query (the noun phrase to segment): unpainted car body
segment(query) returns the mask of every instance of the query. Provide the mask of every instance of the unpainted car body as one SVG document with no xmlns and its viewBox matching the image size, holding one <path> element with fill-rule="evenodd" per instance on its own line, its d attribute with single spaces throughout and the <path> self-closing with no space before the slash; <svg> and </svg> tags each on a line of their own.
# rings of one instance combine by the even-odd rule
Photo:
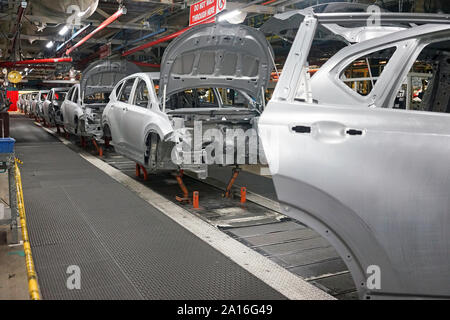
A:
<svg viewBox="0 0 450 320">
<path fill-rule="evenodd" d="M 37 95 L 35 100 L 32 101 L 30 115 L 36 117 L 36 118 L 40 118 L 42 114 L 42 106 L 49 92 L 49 90 L 40 90 Z"/>
<path fill-rule="evenodd" d="M 23 105 L 24 113 L 27 114 L 29 113 L 28 104 L 29 106 L 29 101 L 31 97 L 31 93 L 28 93 L 24 94 L 24 103 Z"/>
<path fill-rule="evenodd" d="M 109 96 L 112 90 L 119 80 L 130 74 L 141 71 L 135 64 L 126 61 L 112 60 L 100 60 L 91 64 L 84 70 L 79 84 L 74 85 L 68 93 L 61 107 L 61 116 L 65 130 L 75 135 L 88 137 L 92 137 L 99 140 L 103 137 L 103 132 L 101 124 L 101 116 L 106 105 L 109 100 Z"/>
<path fill-rule="evenodd" d="M 104 111 L 102 121 L 105 137 L 111 137 L 116 151 L 144 166 L 150 171 L 183 169 L 197 173 L 200 178 L 206 178 L 208 165 L 214 164 L 205 160 L 208 147 L 214 144 L 215 137 L 211 137 L 195 149 L 195 133 L 204 136 L 210 130 L 218 130 L 223 133 L 230 129 L 245 131 L 256 128 L 259 115 L 264 104 L 264 92 L 269 80 L 272 67 L 272 49 L 263 34 L 257 30 L 243 25 L 217 24 L 196 26 L 175 39 L 165 50 L 162 60 L 161 74 L 142 73 L 129 76 L 117 84 L 110 97 L 110 101 Z M 231 91 L 243 97 L 245 105 L 225 105 L 220 97 L 219 88 L 222 93 Z M 232 149 L 233 155 L 237 146 L 232 138 L 222 142 L 224 150 Z M 214 96 L 209 103 L 201 103 L 201 95 Z M 250 157 L 250 148 L 246 148 L 247 152 L 244 158 Z M 226 165 L 235 165 L 237 160 L 233 159 Z M 155 91 L 155 82 L 158 82 L 159 92 Z M 217 164 L 221 165 L 225 162 L 222 157 Z M 257 131 L 253 134 L 257 138 Z"/>
<path fill-rule="evenodd" d="M 25 99 L 24 98 L 25 94 L 23 93 L 21 94 L 19 94 L 19 98 L 17 102 L 17 106 L 20 112 L 23 112 L 24 110 Z"/>
<path fill-rule="evenodd" d="M 31 112 L 32 104 L 35 99 L 37 95 L 37 92 L 32 92 L 27 94 L 26 93 L 25 104 L 25 112 L 27 115 L 31 115 Z"/>
<path fill-rule="evenodd" d="M 397 93 L 416 59 L 425 47 L 444 41 L 448 45 L 450 38 L 450 19 L 445 15 L 383 13 L 379 16 L 381 25 L 366 26 L 371 15 L 367 13 L 315 13 L 311 10 L 289 12 L 274 16 L 262 29 L 276 33 L 298 26 L 298 30 L 274 93 L 259 121 L 259 131 L 282 210 L 287 215 L 311 226 L 332 243 L 349 268 L 361 298 L 450 298 L 450 203 L 448 193 L 450 186 L 450 169 L 446 160 L 450 154 L 450 114 L 408 110 L 393 109 Z M 394 49 L 380 76 L 372 81 L 372 90 L 364 96 L 349 87 L 343 74 L 349 64 L 370 54 L 388 49 Z M 335 35 L 349 44 L 334 55 L 309 80 L 307 60 L 315 33 L 319 27 L 330 30 Z M 447 81 L 446 92 L 445 105 L 449 103 Z"/>
<path fill-rule="evenodd" d="M 60 111 L 60 107 L 64 100 L 68 90 L 68 88 L 52 88 L 48 93 L 45 100 L 42 104 L 42 110 L 40 114 L 41 119 L 45 122 L 50 125 L 56 125 L 56 117 L 60 118 L 61 113 Z"/>
</svg>

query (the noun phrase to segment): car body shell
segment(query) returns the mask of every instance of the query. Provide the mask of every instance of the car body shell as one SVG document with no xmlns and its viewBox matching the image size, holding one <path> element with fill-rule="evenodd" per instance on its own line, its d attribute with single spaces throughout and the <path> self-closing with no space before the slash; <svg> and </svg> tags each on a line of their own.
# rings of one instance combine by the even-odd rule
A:
<svg viewBox="0 0 450 320">
<path fill-rule="evenodd" d="M 101 140 L 103 136 L 103 131 L 101 125 L 101 118 L 106 102 L 90 102 L 87 97 L 99 94 L 108 96 L 116 83 L 124 77 L 130 74 L 141 71 L 136 65 L 124 60 L 100 60 L 91 64 L 83 71 L 83 75 L 79 84 L 73 85 L 61 106 L 61 118 L 63 119 L 61 123 L 68 132 L 75 135 L 87 137 L 91 137 L 97 140 Z"/>
<path fill-rule="evenodd" d="M 188 90 L 206 87 L 217 93 L 218 88 L 230 88 L 246 96 L 253 103 L 257 100 L 261 106 L 262 94 L 267 86 L 272 68 L 272 49 L 263 34 L 255 29 L 241 25 L 222 24 L 196 26 L 174 40 L 163 53 L 161 74 L 149 73 L 139 73 L 131 75 L 119 82 L 111 93 L 110 100 L 102 115 L 102 124 L 106 136 L 110 136 L 117 152 L 141 164 L 151 171 L 184 169 L 197 173 L 200 178 L 206 178 L 209 162 L 202 160 L 211 141 L 200 147 L 187 149 L 195 142 L 191 132 L 203 134 L 210 128 L 224 132 L 230 129 L 239 129 L 243 131 L 255 128 L 260 111 L 256 108 L 246 107 L 225 107 L 219 102 L 219 107 L 186 106 L 175 103 L 170 110 L 167 106 L 170 101 L 169 97 Z M 137 86 L 144 81 L 149 96 L 147 104 L 138 106 L 133 100 L 137 95 Z M 126 84 L 132 82 L 132 88 L 127 100 L 119 100 Z M 224 150 L 237 149 L 233 139 L 224 139 Z M 156 93 L 154 83 L 159 80 L 160 91 Z M 237 160 L 233 160 L 226 165 L 237 165 Z M 195 159 L 192 161 L 183 161 L 183 159 Z M 195 127 L 201 121 L 202 126 Z M 257 139 L 256 129 L 254 135 Z"/>
<path fill-rule="evenodd" d="M 66 93 L 67 95 L 68 89 L 66 88 L 52 88 L 48 93 L 45 100 L 43 101 L 41 110 L 40 117 L 43 120 L 47 123 L 53 125 L 57 125 L 56 118 L 60 119 L 60 107 L 65 98 Z M 63 95 L 65 97 L 57 97 L 59 95 Z"/>
<path fill-rule="evenodd" d="M 28 93 L 26 94 L 25 105 L 25 113 L 29 115 L 31 115 L 31 110 L 33 101 L 34 101 L 37 94 L 36 92 L 31 92 L 33 93 Z"/>
<path fill-rule="evenodd" d="M 42 90 L 38 92 L 38 93 L 35 100 L 32 102 L 31 107 L 30 115 L 35 117 L 40 118 L 42 115 L 42 105 L 46 98 L 49 92 L 49 90 Z"/>
<path fill-rule="evenodd" d="M 25 94 L 23 93 L 21 94 L 19 94 L 19 98 L 17 102 L 17 106 L 19 110 L 19 111 L 23 112 L 24 105 L 25 103 L 24 96 Z"/>
<path fill-rule="evenodd" d="M 445 15 L 381 14 L 381 21 L 389 25 L 404 24 L 398 29 L 387 29 L 383 26 L 370 28 L 364 25 L 371 15 L 367 13 L 350 14 L 346 13 L 317 14 L 310 10 L 289 12 L 275 16 L 271 22 L 274 29 L 289 25 L 299 25 L 292 47 L 273 95 L 259 121 L 259 131 L 282 210 L 285 214 L 310 226 L 327 239 L 337 250 L 349 268 L 361 298 L 369 299 L 378 298 L 450 298 L 450 205 L 447 194 L 450 185 L 448 164 L 437 159 L 446 159 L 449 154 L 450 118 L 448 114 L 393 109 L 395 97 L 414 62 L 423 48 L 438 41 L 448 41 L 450 37 L 450 20 Z M 369 95 L 362 96 L 349 88 L 339 77 L 350 63 L 363 56 L 390 47 L 396 48 Z M 349 45 L 330 58 L 310 80 L 307 74 L 306 59 L 319 24 L 350 41 Z M 335 24 L 352 22 L 363 27 L 337 28 Z M 371 280 L 376 270 L 380 285 L 374 286 Z"/>
</svg>

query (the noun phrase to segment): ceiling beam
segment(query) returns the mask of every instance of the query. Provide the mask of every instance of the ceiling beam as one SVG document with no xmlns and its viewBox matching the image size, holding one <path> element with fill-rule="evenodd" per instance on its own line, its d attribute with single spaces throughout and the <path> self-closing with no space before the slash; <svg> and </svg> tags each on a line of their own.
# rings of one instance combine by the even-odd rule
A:
<svg viewBox="0 0 450 320">
<path fill-rule="evenodd" d="M 101 9 L 97 7 L 96 12 L 103 16 L 105 18 L 109 18 L 110 16 L 110 15 Z"/>
<path fill-rule="evenodd" d="M 68 21 L 63 17 L 35 16 L 37 15 L 25 15 L 26 19 L 33 22 L 52 24 L 64 24 Z M 107 26 L 109 28 L 124 29 L 122 28 L 137 30 L 148 30 L 150 29 L 142 24 L 134 23 L 123 22 L 125 23 L 118 23 L 117 21 Z M 98 27 L 103 21 L 93 20 L 88 19 L 83 21 L 87 23 L 91 22 L 93 27 Z M 10 16 L 4 16 L 0 17 L 0 21 L 8 21 L 15 20 Z"/>
</svg>

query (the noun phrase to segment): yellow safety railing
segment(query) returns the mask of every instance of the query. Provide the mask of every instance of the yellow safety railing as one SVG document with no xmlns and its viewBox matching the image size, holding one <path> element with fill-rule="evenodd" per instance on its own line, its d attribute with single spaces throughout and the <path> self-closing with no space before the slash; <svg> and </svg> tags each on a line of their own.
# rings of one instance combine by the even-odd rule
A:
<svg viewBox="0 0 450 320">
<path fill-rule="evenodd" d="M 19 159 L 15 158 L 15 176 L 17 199 L 18 209 L 20 220 L 20 224 L 22 232 L 23 244 L 26 262 L 27 275 L 28 281 L 29 293 L 31 300 L 40 300 L 40 296 L 38 284 L 32 255 L 31 246 L 29 240 L 27 228 L 26 223 L 26 218 L 22 187 L 21 176 L 19 168 L 17 163 L 22 163 Z"/>
</svg>

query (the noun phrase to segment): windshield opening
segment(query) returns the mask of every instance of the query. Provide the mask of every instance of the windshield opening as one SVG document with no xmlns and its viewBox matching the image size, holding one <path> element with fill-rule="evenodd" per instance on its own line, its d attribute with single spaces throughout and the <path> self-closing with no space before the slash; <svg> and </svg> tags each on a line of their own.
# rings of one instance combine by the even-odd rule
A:
<svg viewBox="0 0 450 320">
<path fill-rule="evenodd" d="M 53 100 L 60 101 L 64 101 L 66 94 L 66 92 L 54 92 L 53 96 Z"/>
<path fill-rule="evenodd" d="M 110 92 L 97 92 L 99 93 L 94 93 L 85 97 L 84 99 L 84 103 L 88 104 L 101 103 L 108 103 L 109 101 Z"/>
<path fill-rule="evenodd" d="M 169 109 L 194 108 L 221 108 L 219 107 L 228 108 L 234 107 L 245 108 L 251 108 L 254 103 L 254 99 L 238 90 L 230 88 L 195 88 L 181 91 L 171 95 L 168 99 L 166 106 Z"/>
</svg>

